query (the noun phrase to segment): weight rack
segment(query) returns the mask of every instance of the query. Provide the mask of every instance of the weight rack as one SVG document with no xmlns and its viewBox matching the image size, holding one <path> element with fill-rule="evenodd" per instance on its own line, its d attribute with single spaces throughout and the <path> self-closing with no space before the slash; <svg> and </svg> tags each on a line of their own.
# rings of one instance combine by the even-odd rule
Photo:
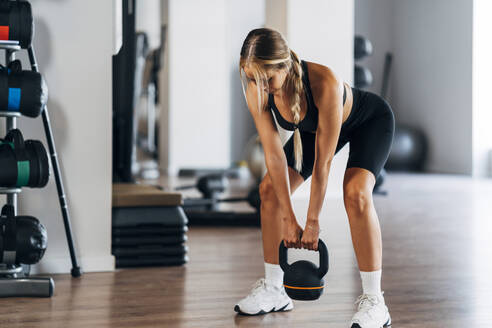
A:
<svg viewBox="0 0 492 328">
<path fill-rule="evenodd" d="M 7 254 L 4 253 L 4 261 L 8 263 L 0 263 L 0 297 L 51 297 L 54 292 L 54 280 L 50 277 L 29 277 L 30 271 L 30 265 L 17 265 L 11 260 L 15 260 L 15 254 Z M 41 114 L 43 120 L 43 124 L 48 145 L 52 167 L 54 172 L 60 207 L 62 215 L 72 264 L 71 275 L 74 277 L 81 277 L 82 271 L 78 264 L 73 242 L 67 202 L 53 136 L 49 116 L 47 104 Z M 5 59 L 6 67 L 11 62 L 15 60 L 15 53 L 21 49 L 18 41 L 0 41 L 0 49 L 5 51 Z M 22 192 L 21 188 L 0 188 L 0 194 L 6 194 L 8 204 L 13 206 L 15 215 L 17 215 L 17 195 Z M 11 130 L 17 128 L 17 118 L 22 115 L 18 112 L 4 111 L 0 110 L 0 117 L 5 117 L 7 133 Z M 27 49 L 31 70 L 35 72 L 39 72 L 34 50 L 31 44 Z"/>
</svg>

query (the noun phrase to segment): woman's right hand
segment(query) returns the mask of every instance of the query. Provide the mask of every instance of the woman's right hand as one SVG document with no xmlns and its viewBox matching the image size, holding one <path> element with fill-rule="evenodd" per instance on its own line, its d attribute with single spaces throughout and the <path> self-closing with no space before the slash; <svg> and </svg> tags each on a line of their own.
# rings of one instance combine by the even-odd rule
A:
<svg viewBox="0 0 492 328">
<path fill-rule="evenodd" d="M 302 248 L 301 241 L 303 231 L 301 227 L 297 222 L 295 218 L 288 218 L 284 219 L 283 224 L 283 228 L 282 239 L 286 248 Z"/>
</svg>

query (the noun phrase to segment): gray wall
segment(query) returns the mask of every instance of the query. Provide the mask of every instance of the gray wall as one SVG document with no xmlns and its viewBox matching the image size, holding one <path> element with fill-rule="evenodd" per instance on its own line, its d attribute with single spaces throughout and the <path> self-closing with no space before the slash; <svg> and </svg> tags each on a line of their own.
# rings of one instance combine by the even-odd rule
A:
<svg viewBox="0 0 492 328">
<path fill-rule="evenodd" d="M 476 177 L 492 176 L 492 131 L 491 127 L 492 119 L 492 100 L 490 96 L 490 92 L 492 71 L 492 62 L 490 59 L 490 53 L 492 53 L 492 44 L 490 41 L 490 32 L 492 29 L 492 20 L 490 19 L 492 12 L 492 2 L 489 0 L 474 0 L 473 63 L 473 165 L 473 175 Z"/>
<path fill-rule="evenodd" d="M 428 136 L 430 143 L 430 156 L 427 169 L 432 172 L 471 174 L 472 168 L 472 47 L 473 1 L 465 0 L 400 0 L 395 2 L 394 23 L 394 51 L 395 65 L 392 95 L 400 122 L 421 127 Z"/>
<path fill-rule="evenodd" d="M 379 92 L 381 81 L 380 75 L 386 49 L 391 50 L 394 56 L 389 99 L 395 113 L 397 123 L 407 124 L 421 128 L 429 139 L 430 152 L 426 170 L 431 172 L 471 174 L 472 166 L 472 43 L 473 1 L 463 0 L 357 0 L 355 7 L 355 31 L 370 38 L 376 49 L 375 55 L 367 60 L 367 65 L 376 77 L 376 84 L 370 89 Z"/>
<path fill-rule="evenodd" d="M 374 47 L 374 51 L 372 55 L 356 62 L 359 65 L 368 67 L 373 75 L 374 83 L 370 86 L 366 88 L 366 90 L 380 94 L 382 83 L 382 78 L 385 54 L 389 51 L 393 51 L 393 38 L 392 27 L 393 4 L 394 0 L 355 0 L 355 6 L 354 10 L 355 20 L 355 34 L 360 35 L 369 39 Z M 386 98 L 391 99 L 391 84 Z"/>
</svg>

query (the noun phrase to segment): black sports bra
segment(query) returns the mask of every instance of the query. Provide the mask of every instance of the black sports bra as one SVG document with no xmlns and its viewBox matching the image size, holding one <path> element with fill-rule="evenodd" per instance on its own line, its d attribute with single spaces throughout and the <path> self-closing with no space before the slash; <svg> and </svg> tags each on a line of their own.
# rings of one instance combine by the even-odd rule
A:
<svg viewBox="0 0 492 328">
<path fill-rule="evenodd" d="M 318 119 L 318 109 L 315 105 L 310 86 L 307 66 L 304 60 L 301 60 L 301 64 L 303 71 L 302 79 L 304 86 L 307 102 L 307 112 L 305 116 L 301 122 L 297 125 L 284 119 L 275 104 L 273 94 L 268 94 L 268 105 L 273 111 L 280 126 L 284 129 L 294 131 L 297 127 L 301 131 L 314 131 L 317 129 Z M 346 94 L 345 86 L 344 84 L 343 104 L 345 104 Z"/>
</svg>

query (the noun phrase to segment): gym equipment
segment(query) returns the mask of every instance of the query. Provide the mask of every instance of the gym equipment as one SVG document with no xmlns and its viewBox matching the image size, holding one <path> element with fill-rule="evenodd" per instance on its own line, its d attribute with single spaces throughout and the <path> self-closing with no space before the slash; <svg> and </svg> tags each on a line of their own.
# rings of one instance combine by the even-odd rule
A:
<svg viewBox="0 0 492 328">
<path fill-rule="evenodd" d="M 373 54 L 373 47 L 371 42 L 366 38 L 358 35 L 354 37 L 354 60 L 356 61 L 364 58 Z M 358 88 L 365 88 L 373 84 L 373 76 L 370 70 L 367 68 L 357 64 L 354 64 L 354 86 Z"/>
<path fill-rule="evenodd" d="M 381 90 L 380 94 L 383 99 L 386 99 L 389 83 L 390 73 L 392 61 L 392 54 L 388 52 L 387 52 L 385 56 L 385 60 L 383 70 L 383 78 Z"/>
<path fill-rule="evenodd" d="M 189 226 L 242 226 L 250 226 L 259 227 L 261 223 L 260 214 L 257 212 L 223 211 L 211 211 L 191 209 L 185 209 L 185 212 L 189 220 Z"/>
<path fill-rule="evenodd" d="M 203 195 L 206 198 L 216 198 L 218 194 L 224 192 L 227 182 L 223 174 L 208 174 L 206 176 L 200 177 L 196 185 L 186 185 L 180 186 L 175 188 L 175 190 L 182 190 L 194 188 L 196 187 Z"/>
<path fill-rule="evenodd" d="M 48 96 L 48 89 L 45 81 L 40 73 L 26 70 L 22 71 L 22 66 L 20 60 L 15 60 L 6 67 L 0 66 L 0 108 L 5 108 L 9 111 L 22 113 L 20 114 L 33 118 L 39 116 L 47 102 Z"/>
<path fill-rule="evenodd" d="M 20 264 L 35 264 L 39 262 L 43 256 L 47 247 L 47 232 L 44 226 L 35 218 L 31 216 L 14 216 L 14 209 L 12 205 L 4 205 L 1 212 L 0 227 L 0 261 L 5 263 Z"/>
<path fill-rule="evenodd" d="M 385 180 L 387 172 L 386 171 L 384 168 L 382 168 L 377 178 L 373 189 L 373 193 L 382 194 L 382 195 L 386 195 L 386 193 L 385 191 L 381 191 L 380 188 L 383 184 Z"/>
<path fill-rule="evenodd" d="M 427 140 L 423 132 L 416 128 L 410 126 L 399 124 L 395 132 L 391 151 L 386 166 L 390 170 L 419 171 L 423 170 L 428 150 Z"/>
<path fill-rule="evenodd" d="M 279 262 L 281 267 L 284 272 L 283 284 L 287 294 L 291 298 L 297 300 L 316 300 L 322 295 L 324 288 L 324 282 L 323 278 L 328 271 L 329 265 L 328 249 L 323 241 L 320 238 L 318 242 L 319 262 L 319 267 L 310 261 L 304 260 L 297 261 L 289 265 L 287 261 L 287 249 L 282 240 L 279 247 Z"/>
<path fill-rule="evenodd" d="M 0 1 L 0 40 L 14 40 L 18 41 L 21 47 L 25 49 L 31 46 L 34 32 L 34 28 L 32 12 L 30 3 L 26 1 Z"/>
<path fill-rule="evenodd" d="M 386 99 L 386 96 L 388 88 L 389 76 L 390 68 L 392 60 L 392 55 L 388 52 L 385 57 L 385 62 L 383 72 L 383 78 L 381 90 L 380 94 L 383 99 Z M 381 186 L 383 185 L 387 173 L 384 167 L 380 170 L 380 173 L 376 179 L 375 185 L 373 189 L 373 194 L 387 195 L 387 191 L 381 190 Z"/>
<path fill-rule="evenodd" d="M 355 64 L 354 67 L 354 86 L 358 88 L 365 88 L 372 85 L 373 83 L 373 77 L 371 72 L 368 68 Z"/>
<path fill-rule="evenodd" d="M 17 128 L 9 131 L 5 139 L 0 140 L 0 166 L 2 169 L 0 172 L 0 187 L 22 187 L 41 188 L 45 186 L 49 179 L 49 167 L 47 154 L 45 149 L 41 142 L 34 140 L 28 140 L 24 142 L 22 134 Z"/>
<path fill-rule="evenodd" d="M 75 249 L 73 241 L 68 206 L 68 198 L 65 194 L 62 177 L 55 144 L 50 121 L 47 104 L 42 112 L 42 117 L 46 140 L 47 142 L 50 155 L 51 163 L 54 174 L 60 208 L 63 220 L 67 242 L 69 249 L 72 267 L 71 272 L 72 277 L 80 277 L 82 274 L 82 270 L 78 263 Z M 27 49 L 31 70 L 38 73 L 38 66 L 35 54 L 34 48 L 30 45 Z M 13 59 L 12 55 L 8 55 Z"/>
<path fill-rule="evenodd" d="M 130 246 L 153 245 L 170 245 L 181 244 L 187 241 L 187 237 L 184 233 L 180 235 L 172 236 L 151 235 L 134 237 L 134 236 L 117 237 L 113 237 L 112 240 L 113 247 L 116 246 Z"/>
<path fill-rule="evenodd" d="M 380 172 L 376 180 L 376 182 L 374 188 L 376 189 L 380 187 L 383 183 L 386 175 L 386 170 L 383 168 Z"/>
<path fill-rule="evenodd" d="M 123 228 L 113 228 L 113 236 L 118 237 L 123 236 L 127 236 L 151 234 L 156 234 L 165 236 L 170 235 L 178 235 L 185 234 L 188 230 L 187 225 L 182 225 L 184 226 L 168 227 L 151 226 L 145 227 L 147 226 L 142 226 Z"/>
<path fill-rule="evenodd" d="M 245 147 L 245 151 L 242 157 L 246 158 L 250 172 L 257 181 L 258 185 L 265 174 L 267 170 L 264 156 L 264 152 L 259 135 L 255 134 L 250 138 Z"/>
<path fill-rule="evenodd" d="M 183 255 L 187 253 L 188 249 L 187 245 L 170 245 L 172 246 L 155 244 L 153 245 L 140 245 L 136 247 L 121 247 L 113 248 L 113 254 L 118 257 L 144 256 L 147 255 L 172 255 L 170 256 L 179 255 Z"/>
<path fill-rule="evenodd" d="M 199 178 L 196 185 L 186 185 L 175 188 L 175 190 L 183 190 L 197 187 L 196 188 L 202 193 L 203 198 L 184 198 L 184 208 L 201 207 L 207 210 L 217 210 L 218 203 L 225 202 L 238 202 L 247 201 L 251 207 L 259 210 L 261 202 L 259 192 L 259 187 L 256 186 L 251 189 L 246 197 L 225 198 L 221 199 L 218 198 L 219 194 L 225 191 L 227 185 L 227 181 L 223 175 L 219 174 L 208 174 L 210 175 L 205 175 Z"/>
<path fill-rule="evenodd" d="M 160 125 L 160 108 L 159 103 L 160 99 L 159 90 L 159 73 L 162 66 L 161 60 L 165 45 L 166 27 L 161 25 L 160 37 L 160 45 L 157 49 L 150 50 L 145 58 L 145 65 L 143 69 L 142 80 L 142 87 L 139 104 L 136 109 L 136 113 L 137 121 L 136 125 L 137 134 L 136 139 L 137 149 L 137 162 L 135 165 L 140 176 L 144 179 L 156 179 L 160 174 L 158 164 L 159 135 Z"/>
<path fill-rule="evenodd" d="M 112 234 L 112 253 L 116 258 L 116 267 L 154 266 L 159 265 L 182 265 L 188 261 L 186 254 L 188 249 L 185 245 L 188 219 L 181 207 L 182 199 L 180 193 L 165 192 L 155 186 L 136 184 L 113 184 Z"/>
<path fill-rule="evenodd" d="M 122 10 L 128 14 L 123 15 L 122 24 L 122 45 L 118 54 L 113 56 L 112 61 L 113 83 L 113 182 L 134 182 L 132 175 L 132 161 L 134 157 L 134 133 L 135 129 L 134 116 L 134 110 L 136 103 L 135 95 L 136 77 L 136 67 L 137 45 L 135 29 L 135 16 L 136 0 L 122 0 Z"/>
<path fill-rule="evenodd" d="M 47 245 L 47 236 L 46 229 L 36 218 L 28 216 L 15 216 L 15 210 L 14 206 L 7 204 L 2 208 L 0 220 L 0 248 L 1 252 L 0 275 L 0 297 L 51 297 L 54 292 L 54 282 L 52 278 L 48 277 L 28 277 L 30 269 L 30 265 L 39 262 L 44 255 Z"/>
<path fill-rule="evenodd" d="M 247 197 L 218 198 L 220 193 L 224 192 L 228 182 L 222 174 L 210 174 L 199 177 L 197 184 L 177 187 L 175 190 L 182 190 L 196 187 L 202 194 L 203 198 L 185 198 L 183 201 L 183 207 L 191 225 L 219 225 L 256 226 L 260 225 L 259 211 L 261 203 L 258 186 L 253 187 L 248 193 Z M 219 204 L 229 202 L 248 202 L 249 205 L 257 211 L 249 212 L 229 211 L 219 210 Z"/>
<path fill-rule="evenodd" d="M 358 35 L 356 35 L 354 39 L 354 58 L 355 60 L 359 60 L 365 57 L 369 56 L 373 54 L 373 47 L 371 42 L 366 38 L 362 36 Z"/>
<path fill-rule="evenodd" d="M 189 261 L 189 257 L 187 255 L 163 256 L 152 256 L 146 255 L 143 257 L 130 258 L 126 258 L 116 257 L 116 268 L 129 267 L 158 266 L 176 266 L 185 264 Z"/>
<path fill-rule="evenodd" d="M 145 207 L 136 205 L 131 207 L 113 207 L 112 214 L 113 228 L 170 228 L 175 229 L 184 227 L 189 221 L 180 206 L 162 206 L 164 207 L 157 206 L 149 207 L 145 206 Z"/>
<path fill-rule="evenodd" d="M 382 186 L 385 180 L 387 172 L 386 171 L 384 168 L 382 168 L 376 180 L 373 190 L 373 194 L 383 195 L 387 195 L 387 191 L 383 190 L 381 190 L 381 186 Z"/>
<path fill-rule="evenodd" d="M 39 73 L 35 52 L 31 44 L 33 33 L 32 15 L 30 4 L 25 1 L 9 1 L 1 0 L 0 5 L 0 49 L 5 51 L 5 62 L 7 66 L 15 60 L 15 52 L 21 50 L 21 46 L 25 48 L 32 72 Z M 42 278 L 28 277 L 30 273 L 30 264 L 21 264 L 9 263 L 8 259 L 6 263 L 0 263 L 0 297 L 25 296 L 52 297 L 54 290 L 54 281 L 50 277 Z M 64 189 L 47 107 L 45 104 L 41 114 L 52 166 L 54 172 L 59 202 L 72 264 L 71 275 L 78 278 L 83 273 L 78 265 L 72 237 L 67 200 Z M 6 131 L 15 130 L 20 112 L 11 110 L 7 108 L 0 108 L 0 116 L 6 117 Z M 6 194 L 7 204 L 13 207 L 14 215 L 17 207 L 17 196 L 22 190 L 18 188 L 6 188 L 0 187 L 0 194 Z M 41 148 L 27 141 L 24 145 L 27 153 L 40 155 L 36 152 Z M 13 149 L 16 153 L 20 150 L 13 143 Z M 18 91 L 14 91 L 13 95 L 18 97 Z M 37 184 L 43 185 L 41 177 Z M 38 166 L 37 170 L 41 172 L 44 169 Z M 33 159 L 32 164 L 37 164 Z M 7 40 L 11 41 L 1 41 L 1 39 Z"/>
<path fill-rule="evenodd" d="M 389 170 L 414 171 L 422 171 L 428 154 L 428 142 L 426 136 L 420 129 L 403 124 L 395 123 L 394 137 L 390 153 L 385 167 Z M 392 60 L 392 54 L 388 52 L 385 57 L 385 61 L 383 75 L 383 83 L 381 93 L 382 97 L 385 98 L 387 92 Z"/>
</svg>

